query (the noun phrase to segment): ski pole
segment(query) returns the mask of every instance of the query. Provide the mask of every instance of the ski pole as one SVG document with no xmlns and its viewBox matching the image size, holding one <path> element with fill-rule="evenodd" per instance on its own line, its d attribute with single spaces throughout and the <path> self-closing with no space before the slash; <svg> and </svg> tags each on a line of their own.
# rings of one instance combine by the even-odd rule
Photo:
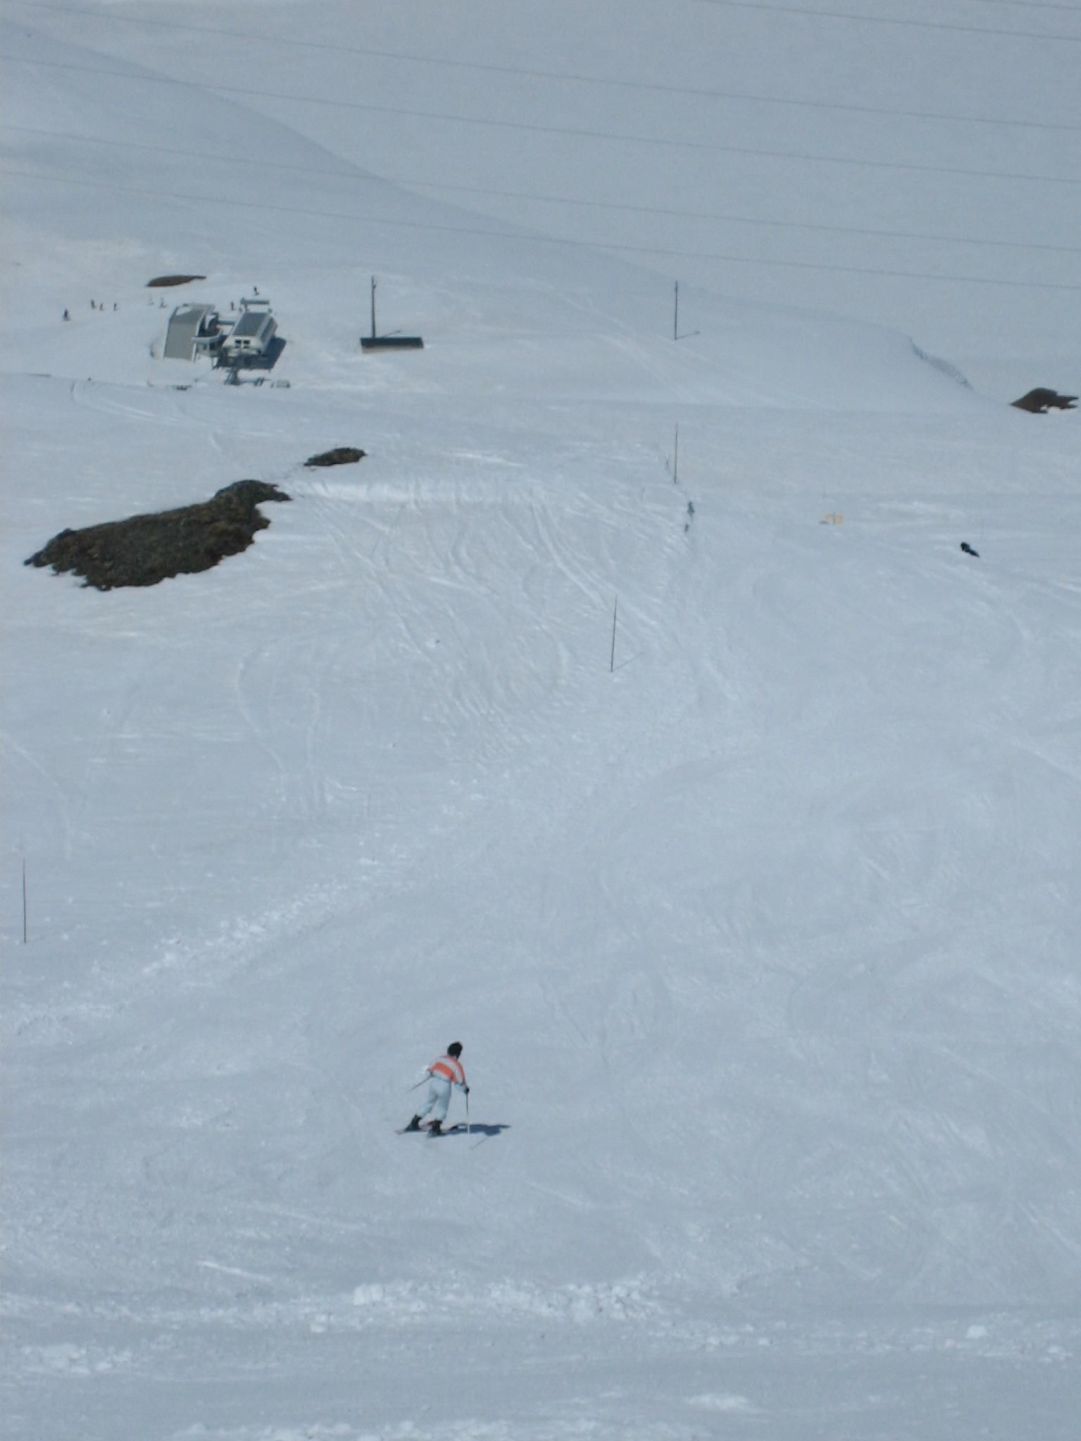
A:
<svg viewBox="0 0 1081 1441">
<path fill-rule="evenodd" d="M 465 1102 L 467 1118 L 467 1137 L 471 1134 L 470 1116 L 469 1109 L 469 1092 L 467 1088 L 465 1095 Z"/>
</svg>

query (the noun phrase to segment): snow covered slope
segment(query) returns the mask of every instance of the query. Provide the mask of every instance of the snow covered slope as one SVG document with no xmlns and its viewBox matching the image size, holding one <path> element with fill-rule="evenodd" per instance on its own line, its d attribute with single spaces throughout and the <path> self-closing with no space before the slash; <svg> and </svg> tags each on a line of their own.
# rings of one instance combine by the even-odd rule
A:
<svg viewBox="0 0 1081 1441">
<path fill-rule="evenodd" d="M 1066 31 L 1065 11 L 964 5 L 952 21 L 867 3 L 868 22 L 716 4 L 142 3 L 96 6 L 6 7 L 5 480 L 4 909 L 4 1435 L 41 1441 L 418 1441 L 737 1437 L 827 1441 L 1068 1440 L 1081 1402 L 1080 1044 L 1078 417 L 1026 415 L 1002 403 L 1032 383 L 1074 388 L 1074 292 L 947 285 L 680 259 L 682 340 L 672 339 L 672 259 L 648 255 L 654 218 L 543 211 L 542 193 L 665 208 L 776 210 L 764 148 L 851 145 L 893 165 L 939 112 L 984 116 L 934 130 L 943 166 L 1056 170 L 1057 181 L 972 191 L 964 233 L 1017 242 L 1018 282 L 1076 285 L 1076 255 L 1020 249 L 1028 232 L 1060 241 L 1070 180 L 1069 47 L 1000 33 Z M 150 589 L 96 593 L 21 564 L 56 531 L 202 499 L 245 475 L 278 482 L 292 497 L 243 556 Z M 272 300 L 286 347 L 268 384 L 225 387 L 219 371 L 158 358 L 168 309 L 181 297 L 226 307 L 255 285 Z M 943 195 L 890 175 L 841 196 L 809 162 L 783 196 L 814 223 L 938 232 Z M 419 1070 L 455 1036 L 465 1042 L 473 1130 L 439 1142 L 399 1135 Z M 386 329 L 424 332 L 423 352 L 361 356 L 372 272 Z M 368 452 L 358 467 L 309 471 L 306 457 L 342 443 Z M 206 276 L 159 301 L 145 280 L 172 271 Z M 586 131 L 647 135 L 613 160 Z M 958 77 L 959 47 L 973 42 L 987 63 Z M 1004 124 L 1040 102 L 1040 135 Z M 713 98 L 734 86 L 798 104 Z"/>
<path fill-rule="evenodd" d="M 1081 112 L 1075 83 L 1081 32 L 1073 7 L 964 0 L 945 13 L 931 0 L 896 7 L 880 0 L 844 7 L 683 0 L 663 6 L 624 0 L 450 0 L 281 3 L 166 2 L 76 6 L 10 3 L 6 51 L 12 84 L 32 80 L 34 106 L 5 99 L 6 120 L 30 127 L 7 138 L 37 212 L 60 222 L 75 210 L 78 240 L 117 241 L 115 198 L 140 196 L 155 248 L 206 235 L 209 211 L 228 237 L 241 224 L 249 263 L 301 243 L 309 257 L 378 263 L 468 255 L 478 274 L 489 273 L 493 251 L 529 270 L 533 255 L 490 237 L 525 223 L 577 274 L 600 249 L 728 295 L 805 306 L 897 327 L 1007 401 L 1029 386 L 1031 369 L 1075 368 L 1080 315 L 1076 219 L 1081 170 Z M 359 168 L 470 212 L 467 236 L 387 187 L 349 179 Z M 83 188 L 64 194 L 48 183 L 53 143 L 41 130 L 58 135 Z M 105 106 L 110 124 L 91 123 L 87 107 Z"/>
</svg>

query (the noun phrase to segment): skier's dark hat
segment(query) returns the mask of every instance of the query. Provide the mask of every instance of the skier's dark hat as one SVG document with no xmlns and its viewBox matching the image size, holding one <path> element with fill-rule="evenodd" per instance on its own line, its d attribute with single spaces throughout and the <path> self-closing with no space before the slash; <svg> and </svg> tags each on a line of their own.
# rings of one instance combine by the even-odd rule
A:
<svg viewBox="0 0 1081 1441">
<path fill-rule="evenodd" d="M 461 1054 L 463 1047 L 461 1043 L 457 1041 L 450 1043 L 447 1049 L 447 1054 L 456 1058 Z"/>
</svg>

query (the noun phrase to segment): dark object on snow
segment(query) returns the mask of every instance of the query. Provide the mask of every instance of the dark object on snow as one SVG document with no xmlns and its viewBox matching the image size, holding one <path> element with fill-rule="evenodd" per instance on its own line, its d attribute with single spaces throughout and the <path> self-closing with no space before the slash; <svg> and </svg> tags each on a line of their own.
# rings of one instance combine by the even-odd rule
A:
<svg viewBox="0 0 1081 1441">
<path fill-rule="evenodd" d="M 312 457 L 305 462 L 305 467 L 326 467 L 357 462 L 366 456 L 366 452 L 361 449 L 349 447 L 338 447 Z"/>
<path fill-rule="evenodd" d="M 71 572 L 84 577 L 85 585 L 102 590 L 128 586 L 149 586 L 176 575 L 195 573 L 212 568 L 224 557 L 242 552 L 252 543 L 255 533 L 270 523 L 256 508 L 260 503 L 292 499 L 274 485 L 248 478 L 220 489 L 210 501 L 77 530 L 64 529 L 24 563 L 40 567 L 51 566 L 56 574 Z"/>
<path fill-rule="evenodd" d="M 961 551 L 974 557 L 979 558 L 979 553 L 966 542 L 961 542 L 960 547 Z"/>
<path fill-rule="evenodd" d="M 1035 414 L 1045 414 L 1050 409 L 1076 409 L 1077 396 L 1065 395 L 1048 388 L 1034 388 L 1016 401 L 1010 403 L 1015 407 Z"/>
<path fill-rule="evenodd" d="M 375 337 L 362 337 L 360 341 L 361 349 L 366 352 L 382 350 L 405 349 L 424 349 L 423 337 L 417 336 L 391 335 Z"/>
<path fill-rule="evenodd" d="M 147 288 L 156 288 L 173 287 L 189 283 L 193 281 L 206 279 L 206 275 L 184 274 L 158 276 L 147 281 Z"/>
<path fill-rule="evenodd" d="M 360 343 L 362 351 L 371 351 L 375 350 L 424 348 L 423 337 L 414 335 L 408 336 L 397 334 L 380 336 L 377 330 L 375 296 L 377 286 L 376 278 L 372 275 L 370 296 L 371 312 L 370 336 L 361 338 Z"/>
</svg>

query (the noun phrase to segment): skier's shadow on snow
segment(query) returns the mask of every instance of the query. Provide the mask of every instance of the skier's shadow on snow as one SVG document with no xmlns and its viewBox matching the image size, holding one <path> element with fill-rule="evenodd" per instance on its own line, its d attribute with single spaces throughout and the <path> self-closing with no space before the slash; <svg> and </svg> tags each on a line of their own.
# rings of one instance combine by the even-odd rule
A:
<svg viewBox="0 0 1081 1441">
<path fill-rule="evenodd" d="M 470 1124 L 468 1134 L 476 1136 L 495 1136 L 500 1134 L 510 1128 L 509 1124 L 499 1123 L 492 1124 L 478 1123 L 474 1122 Z"/>
</svg>

